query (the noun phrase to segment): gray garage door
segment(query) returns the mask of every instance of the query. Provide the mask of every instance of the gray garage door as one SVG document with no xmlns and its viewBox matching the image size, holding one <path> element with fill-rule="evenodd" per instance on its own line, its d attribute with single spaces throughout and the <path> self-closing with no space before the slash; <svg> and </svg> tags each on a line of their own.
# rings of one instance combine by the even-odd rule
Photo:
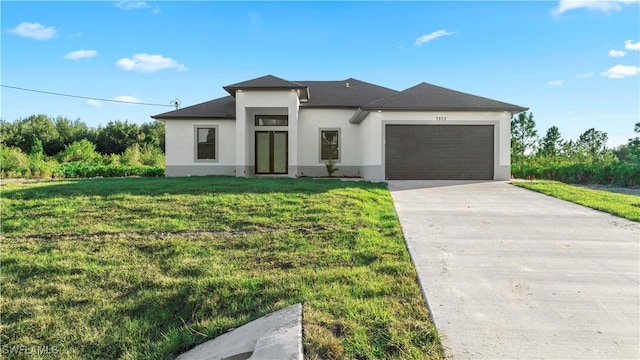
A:
<svg viewBox="0 0 640 360">
<path fill-rule="evenodd" d="M 488 180 L 493 179 L 494 162 L 494 125 L 386 125 L 385 163 L 386 178 L 393 180 L 426 179 L 439 180 Z"/>
</svg>

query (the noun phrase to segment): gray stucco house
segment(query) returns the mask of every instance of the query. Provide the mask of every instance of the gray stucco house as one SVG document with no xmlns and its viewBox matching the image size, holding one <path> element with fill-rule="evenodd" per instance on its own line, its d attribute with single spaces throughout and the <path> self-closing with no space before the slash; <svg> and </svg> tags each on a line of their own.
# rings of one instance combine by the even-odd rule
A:
<svg viewBox="0 0 640 360">
<path fill-rule="evenodd" d="M 520 106 L 448 89 L 423 82 L 405 90 L 399 91 L 351 78 L 337 81 L 291 81 L 269 75 L 223 87 L 230 95 L 203 103 L 152 116 L 166 125 L 166 176 L 225 175 L 244 177 L 273 175 L 294 177 L 327 175 L 325 163 L 332 160 L 339 169 L 337 176 L 355 176 L 373 180 L 398 179 L 489 179 L 502 180 L 510 178 L 510 122 L 513 115 L 528 110 Z"/>
</svg>

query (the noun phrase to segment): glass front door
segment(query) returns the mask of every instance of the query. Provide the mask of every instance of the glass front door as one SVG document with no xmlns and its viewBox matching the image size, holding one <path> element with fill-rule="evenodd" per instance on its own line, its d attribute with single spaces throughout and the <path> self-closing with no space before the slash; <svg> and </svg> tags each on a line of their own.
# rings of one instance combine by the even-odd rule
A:
<svg viewBox="0 0 640 360">
<path fill-rule="evenodd" d="M 285 131 L 256 131 L 255 136 L 255 174 L 288 174 L 288 133 Z"/>
</svg>

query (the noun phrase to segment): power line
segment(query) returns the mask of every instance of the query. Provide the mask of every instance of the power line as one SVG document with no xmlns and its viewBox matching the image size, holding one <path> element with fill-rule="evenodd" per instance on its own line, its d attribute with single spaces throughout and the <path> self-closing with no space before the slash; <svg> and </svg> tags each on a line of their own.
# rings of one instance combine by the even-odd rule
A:
<svg viewBox="0 0 640 360">
<path fill-rule="evenodd" d="M 66 94 L 61 93 L 38 90 L 25 88 L 6 85 L 0 85 L 0 87 L 32 92 L 47 94 L 52 95 L 68 97 L 84 99 L 93 100 L 103 101 L 108 102 L 123 103 L 135 105 L 158 106 L 170 107 L 174 107 L 178 108 L 180 103 L 178 99 L 171 101 L 170 105 L 164 104 L 145 103 L 139 102 L 132 102 L 120 100 L 107 99 Z"/>
</svg>

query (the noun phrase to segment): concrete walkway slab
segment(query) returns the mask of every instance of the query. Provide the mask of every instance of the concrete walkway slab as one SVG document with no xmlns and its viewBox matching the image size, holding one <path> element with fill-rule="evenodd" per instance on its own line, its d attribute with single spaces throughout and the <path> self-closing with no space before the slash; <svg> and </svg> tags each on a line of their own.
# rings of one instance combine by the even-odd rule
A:
<svg viewBox="0 0 640 360">
<path fill-rule="evenodd" d="M 443 338 L 443 343 L 449 356 L 458 359 L 605 359 L 640 359 L 640 224 L 541 194 L 515 187 L 505 182 L 427 181 L 390 181 L 389 186 L 402 227 L 435 323 Z"/>
<path fill-rule="evenodd" d="M 303 360 L 302 333 L 302 304 L 295 304 L 262 317 L 196 347 L 178 356 L 176 360 L 270 360 L 274 359 L 289 360 Z"/>
</svg>

